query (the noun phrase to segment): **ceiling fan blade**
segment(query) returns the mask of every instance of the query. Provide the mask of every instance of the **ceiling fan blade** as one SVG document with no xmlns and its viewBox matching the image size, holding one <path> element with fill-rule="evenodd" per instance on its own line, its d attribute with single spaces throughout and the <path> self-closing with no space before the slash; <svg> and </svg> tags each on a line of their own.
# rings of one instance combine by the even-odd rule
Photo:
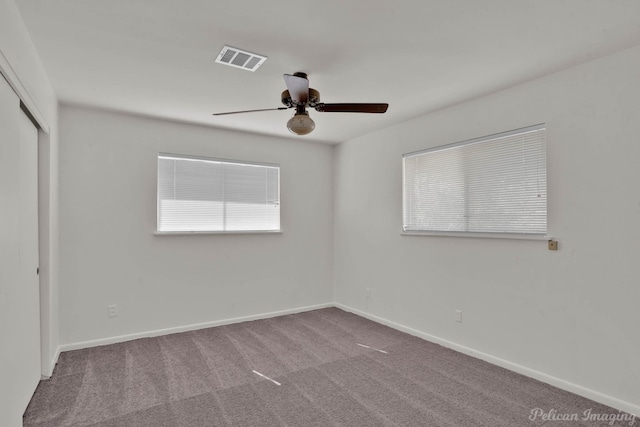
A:
<svg viewBox="0 0 640 427">
<path fill-rule="evenodd" d="M 334 103 L 330 104 L 320 103 L 315 106 L 316 110 L 320 112 L 340 112 L 363 113 L 385 113 L 388 108 L 388 103 Z"/>
<path fill-rule="evenodd" d="M 258 112 L 265 111 L 286 110 L 289 108 L 287 107 L 277 107 L 279 108 L 260 109 L 248 110 L 238 111 L 219 113 L 215 113 L 212 115 L 217 116 L 226 115 L 243 113 Z"/>
<path fill-rule="evenodd" d="M 305 104 L 308 102 L 309 90 L 309 82 L 306 77 L 302 77 L 303 73 L 295 73 L 300 75 L 296 75 L 284 74 L 284 79 L 291 98 L 295 103 L 301 104 Z"/>
</svg>

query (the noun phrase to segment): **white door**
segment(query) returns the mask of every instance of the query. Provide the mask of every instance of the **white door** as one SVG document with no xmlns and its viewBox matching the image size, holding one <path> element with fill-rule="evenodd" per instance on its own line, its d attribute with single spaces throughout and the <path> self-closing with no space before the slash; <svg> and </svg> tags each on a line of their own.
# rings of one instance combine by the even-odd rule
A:
<svg viewBox="0 0 640 427">
<path fill-rule="evenodd" d="M 40 328 L 39 252 L 38 225 L 38 131 L 28 117 L 20 110 L 20 129 L 21 133 L 20 146 L 20 193 L 21 199 L 20 222 L 20 267 L 23 280 L 21 285 L 24 289 L 22 310 L 23 334 L 23 360 L 29 381 L 25 386 L 25 401 L 28 403 L 41 377 Z"/>
<path fill-rule="evenodd" d="M 38 260 L 37 152 L 37 130 L 20 109 L 19 99 L 1 75 L 0 78 L 0 426 L 19 426 L 22 422 L 22 415 L 40 379 L 40 338 Z"/>
</svg>

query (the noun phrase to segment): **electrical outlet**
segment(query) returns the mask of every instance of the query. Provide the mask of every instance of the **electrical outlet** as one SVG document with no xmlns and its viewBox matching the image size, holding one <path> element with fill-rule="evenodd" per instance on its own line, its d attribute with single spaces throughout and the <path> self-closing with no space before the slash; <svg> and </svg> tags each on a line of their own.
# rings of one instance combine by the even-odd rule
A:
<svg viewBox="0 0 640 427">
<path fill-rule="evenodd" d="M 111 317 L 117 317 L 118 315 L 118 310 L 116 305 L 109 305 L 108 308 L 108 316 Z"/>
<path fill-rule="evenodd" d="M 459 323 L 462 323 L 462 311 L 460 310 L 455 310 L 455 321 Z"/>
</svg>

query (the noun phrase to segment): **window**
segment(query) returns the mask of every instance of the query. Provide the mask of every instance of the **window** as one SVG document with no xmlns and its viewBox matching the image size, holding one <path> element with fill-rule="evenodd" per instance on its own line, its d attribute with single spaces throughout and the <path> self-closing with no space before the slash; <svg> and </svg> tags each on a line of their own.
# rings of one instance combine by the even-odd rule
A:
<svg viewBox="0 0 640 427">
<path fill-rule="evenodd" d="M 159 232 L 220 232 L 243 231 L 280 231 L 279 178 L 280 167 L 276 165 L 242 163 L 223 160 L 159 153 L 158 158 L 158 175 L 157 226 Z"/>
<path fill-rule="evenodd" d="M 545 125 L 539 125 L 404 155 L 403 160 L 403 230 L 407 232 L 462 233 L 492 233 L 538 235 L 545 235 L 547 230 L 546 162 Z"/>
</svg>

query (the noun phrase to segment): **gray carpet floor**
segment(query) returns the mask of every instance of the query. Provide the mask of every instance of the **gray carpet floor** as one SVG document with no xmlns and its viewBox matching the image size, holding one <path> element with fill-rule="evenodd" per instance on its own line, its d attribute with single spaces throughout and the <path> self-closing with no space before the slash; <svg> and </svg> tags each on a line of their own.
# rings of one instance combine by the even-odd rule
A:
<svg viewBox="0 0 640 427">
<path fill-rule="evenodd" d="M 62 353 L 51 378 L 40 383 L 24 416 L 24 426 L 151 426 L 155 427 L 242 426 L 518 426 L 577 426 L 640 425 L 640 420 L 623 419 L 618 411 L 551 386 L 381 325 L 335 308 L 309 312 L 79 350 Z M 619 417 L 613 424 L 608 418 L 597 421 L 583 420 L 583 413 L 588 410 L 605 417 Z M 549 416 L 555 414 L 556 419 L 530 418 L 535 407 Z M 578 420 L 559 421 L 557 417 L 577 415 Z"/>
</svg>

